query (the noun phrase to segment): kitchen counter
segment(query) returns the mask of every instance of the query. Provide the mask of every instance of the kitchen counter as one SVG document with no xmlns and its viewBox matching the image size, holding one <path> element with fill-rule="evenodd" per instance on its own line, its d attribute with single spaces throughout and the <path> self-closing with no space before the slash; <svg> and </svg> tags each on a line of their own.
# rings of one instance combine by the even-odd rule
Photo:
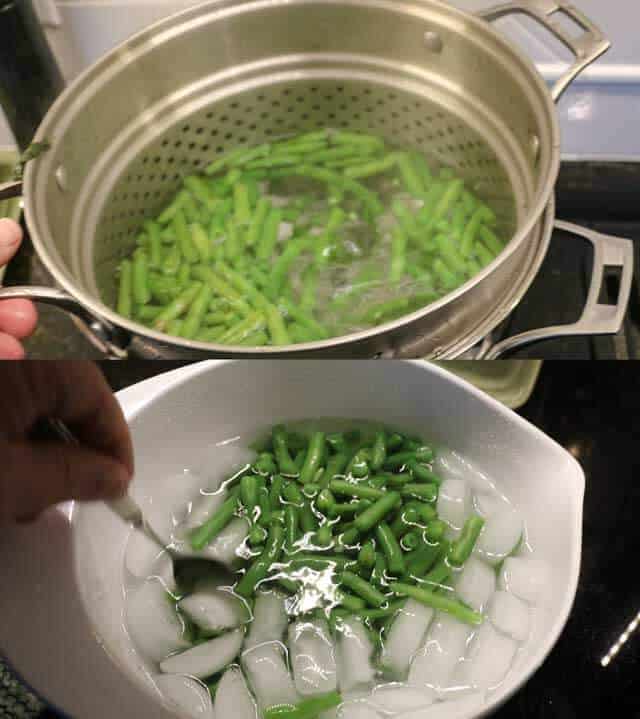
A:
<svg viewBox="0 0 640 719">
<path fill-rule="evenodd" d="M 583 338 L 579 337 L 561 338 L 522 348 L 511 355 L 518 358 L 569 359 L 625 359 L 640 358 L 640 295 L 638 281 L 640 274 L 640 213 L 637 200 L 640 183 L 640 163 L 564 163 L 557 187 L 558 217 L 579 224 L 592 226 L 602 231 L 634 239 L 636 246 L 636 278 L 627 320 L 621 333 L 615 337 Z M 542 326 L 574 321 L 579 315 L 586 296 L 586 284 L 590 261 L 589 251 L 581 239 L 565 242 L 552 241 L 549 252 L 538 276 L 522 302 L 502 329 L 507 335 Z M 34 336 L 25 342 L 29 358 L 99 358 L 99 353 L 74 324 L 70 317 L 51 307 L 41 306 L 39 327 Z M 31 244 L 25 241 L 18 257 L 7 270 L 6 284 L 51 284 L 51 278 L 34 252 Z"/>
<path fill-rule="evenodd" d="M 496 719 L 573 719 L 611 715 L 625 719 L 640 719 L 640 625 L 622 642 L 624 632 L 634 620 L 640 619 L 640 574 L 637 570 L 637 548 L 640 544 L 640 523 L 637 516 L 640 503 L 640 457 L 638 451 L 637 419 L 640 414 L 640 373 L 633 363 L 556 363 L 544 363 L 535 391 L 520 413 L 570 451 L 582 465 L 586 475 L 582 569 L 575 603 L 567 625 L 551 654 L 526 685 L 495 714 Z M 133 361 L 125 363 L 103 363 L 102 368 L 113 388 L 117 390 L 155 374 L 177 367 L 179 363 Z"/>
</svg>

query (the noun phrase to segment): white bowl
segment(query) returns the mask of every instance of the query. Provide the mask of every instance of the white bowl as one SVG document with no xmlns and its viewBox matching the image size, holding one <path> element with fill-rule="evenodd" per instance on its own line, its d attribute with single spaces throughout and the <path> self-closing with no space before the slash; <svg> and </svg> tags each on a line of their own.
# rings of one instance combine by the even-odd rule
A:
<svg viewBox="0 0 640 719">
<path fill-rule="evenodd" d="M 120 393 L 120 399 L 131 423 L 136 455 L 136 474 L 132 490 L 138 497 L 147 493 L 154 480 L 187 467 L 204 469 L 215 461 L 214 443 L 236 435 L 254 434 L 278 421 L 318 417 L 378 419 L 425 436 L 460 453 L 493 478 L 526 517 L 529 542 L 550 568 L 552 580 L 544 607 L 537 612 L 532 634 L 504 683 L 493 693 L 482 710 L 460 718 L 486 716 L 515 692 L 541 664 L 556 641 L 568 617 L 576 590 L 580 564 L 584 474 L 574 458 L 542 432 L 485 394 L 441 368 L 424 362 L 336 361 L 275 361 L 209 362 L 182 368 Z M 124 630 L 121 586 L 126 528 L 103 504 L 73 505 L 46 513 L 35 526 L 14 528 L 0 536 L 0 649 L 16 670 L 39 693 L 70 717 L 100 719 L 175 716 L 163 706 Z"/>
</svg>

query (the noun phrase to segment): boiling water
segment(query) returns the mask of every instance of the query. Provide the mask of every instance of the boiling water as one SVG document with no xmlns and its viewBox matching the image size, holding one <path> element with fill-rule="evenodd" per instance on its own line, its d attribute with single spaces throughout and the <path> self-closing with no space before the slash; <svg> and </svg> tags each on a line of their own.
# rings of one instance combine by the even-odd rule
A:
<svg viewBox="0 0 640 719">
<path fill-rule="evenodd" d="M 385 628 L 384 635 L 372 636 L 371 627 L 349 616 L 336 625 L 326 620 L 337 599 L 331 568 L 320 572 L 305 566 L 294 571 L 304 589 L 289 597 L 269 580 L 252 608 L 233 593 L 235 559 L 255 554 L 246 541 L 249 524 L 238 517 L 201 553 L 194 552 L 185 540 L 186 532 L 199 524 L 216 503 L 223 482 L 255 459 L 246 438 L 236 438 L 215 448 L 216 474 L 205 478 L 190 471 L 153 482 L 153 495 L 140 498 L 153 529 L 166 540 L 170 553 L 153 545 L 139 532 L 132 533 L 126 551 L 124 578 L 128 632 L 164 699 L 186 717 L 254 719 L 271 704 L 294 703 L 311 695 L 340 690 L 343 704 L 321 715 L 322 719 L 378 719 L 391 716 L 406 719 L 430 719 L 448 715 L 455 704 L 460 711 L 477 709 L 505 679 L 529 635 L 536 604 L 543 602 L 547 570 L 528 543 L 522 516 L 494 482 L 453 451 L 439 450 L 432 469 L 443 478 L 437 505 L 439 517 L 447 522 L 449 539 L 455 539 L 469 514 L 476 511 L 486 522 L 472 556 L 449 582 L 459 599 L 484 615 L 483 623 L 475 628 L 409 599 Z M 196 587 L 216 596 L 216 626 L 210 626 L 212 636 L 223 640 L 216 653 L 221 666 L 215 666 L 215 701 L 210 700 L 209 682 L 196 658 L 192 677 L 178 661 L 179 673 L 172 673 L 172 658 L 191 646 L 193 623 L 175 608 L 179 587 L 188 594 Z M 326 424 L 334 431 L 345 428 L 333 420 Z"/>
</svg>

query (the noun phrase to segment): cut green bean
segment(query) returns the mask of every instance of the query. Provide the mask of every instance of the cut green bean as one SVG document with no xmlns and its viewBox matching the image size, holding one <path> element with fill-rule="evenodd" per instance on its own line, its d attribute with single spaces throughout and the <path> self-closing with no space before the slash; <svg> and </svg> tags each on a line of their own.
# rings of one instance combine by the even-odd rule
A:
<svg viewBox="0 0 640 719">
<path fill-rule="evenodd" d="M 371 454 L 371 468 L 373 471 L 377 471 L 382 468 L 386 458 L 386 439 L 384 430 L 378 430 L 375 435 L 374 443 Z"/>
<path fill-rule="evenodd" d="M 238 507 L 238 502 L 239 488 L 232 490 L 227 498 L 223 503 L 204 524 L 194 530 L 190 536 L 190 546 L 196 551 L 200 551 L 210 543 L 227 525 L 231 520 L 235 513 Z"/>
<path fill-rule="evenodd" d="M 191 305 L 200 291 L 202 286 L 201 282 L 193 282 L 174 300 L 170 303 L 156 319 L 154 323 L 154 327 L 161 331 L 165 330 L 169 321 L 179 318 Z"/>
<path fill-rule="evenodd" d="M 385 493 L 371 506 L 366 509 L 354 519 L 354 523 L 360 532 L 366 532 L 383 520 L 397 505 L 401 501 L 401 497 L 399 493 L 394 491 L 390 491 Z"/>
<path fill-rule="evenodd" d="M 458 567 L 464 564 L 471 554 L 484 525 L 484 519 L 477 515 L 473 515 L 466 520 L 459 538 L 451 545 L 448 557 L 451 564 Z"/>
<path fill-rule="evenodd" d="M 239 595 L 246 598 L 250 597 L 254 592 L 258 584 L 266 578 L 270 568 L 278 559 L 282 551 L 284 536 L 284 529 L 280 523 L 273 523 L 270 528 L 268 538 L 263 552 L 246 571 L 235 587 L 235 592 Z"/>
<path fill-rule="evenodd" d="M 322 459 L 325 445 L 325 433 L 317 431 L 313 433 L 310 440 L 304 464 L 300 473 L 299 481 L 303 484 L 309 483 L 313 479 Z"/>
<path fill-rule="evenodd" d="M 341 576 L 341 584 L 354 592 L 358 596 L 365 600 L 369 605 L 379 608 L 386 602 L 386 597 L 380 591 L 357 575 L 349 571 L 344 571 Z"/>
<path fill-rule="evenodd" d="M 279 226 L 282 220 L 281 214 L 281 210 L 277 208 L 273 208 L 268 213 L 263 226 L 261 235 L 256 247 L 256 256 L 258 260 L 266 260 L 272 256 L 278 237 Z"/>
<path fill-rule="evenodd" d="M 414 483 L 407 483 L 401 488 L 400 493 L 405 497 L 414 497 L 427 502 L 435 502 L 438 495 L 438 487 L 434 484 L 426 484 L 422 483 L 418 484 Z"/>
<path fill-rule="evenodd" d="M 415 480 L 440 485 L 442 481 L 432 470 L 426 467 L 413 458 L 407 462 L 407 466 Z"/>
<path fill-rule="evenodd" d="M 183 336 L 188 339 L 194 338 L 201 328 L 206 311 L 210 303 L 212 295 L 212 291 L 211 287 L 207 285 L 203 285 L 192 303 L 187 313 L 183 327 Z"/>
<path fill-rule="evenodd" d="M 149 276 L 148 259 L 147 253 L 143 249 L 138 249 L 134 252 L 133 267 L 133 271 L 132 284 L 134 301 L 139 305 L 147 304 L 151 300 L 151 295 L 148 283 Z"/>
<path fill-rule="evenodd" d="M 422 462 L 431 462 L 434 456 L 433 450 L 427 446 L 422 446 L 412 450 L 403 451 L 388 455 L 384 463 L 384 467 L 391 470 L 396 469 L 400 469 L 406 465 L 412 460 L 416 460 Z"/>
<path fill-rule="evenodd" d="M 291 553 L 293 550 L 299 535 L 299 510 L 294 504 L 287 504 L 284 509 L 285 546 L 287 553 Z"/>
<path fill-rule="evenodd" d="M 285 481 L 282 491 L 282 495 L 285 500 L 300 507 L 304 504 L 304 496 L 298 485 L 294 482 L 290 481 Z"/>
<path fill-rule="evenodd" d="M 411 576 L 418 578 L 423 577 L 443 555 L 443 545 L 438 543 L 433 544 L 426 543 L 416 549 L 406 558 L 407 568 L 407 573 Z"/>
<path fill-rule="evenodd" d="M 397 582 L 391 582 L 390 587 L 391 591 L 400 596 L 406 596 L 434 609 L 445 612 L 464 623 L 472 625 L 478 625 L 482 623 L 483 619 L 482 615 L 467 607 L 460 602 L 422 588 L 415 586 Z"/>
<path fill-rule="evenodd" d="M 374 568 L 376 556 L 375 548 L 375 544 L 373 540 L 369 538 L 362 546 L 358 555 L 358 563 L 366 568 Z"/>
<path fill-rule="evenodd" d="M 275 457 L 281 472 L 286 475 L 297 475 L 298 471 L 290 454 L 287 444 L 287 435 L 284 426 L 280 425 L 273 429 L 273 441 Z"/>
<path fill-rule="evenodd" d="M 390 573 L 400 576 L 404 574 L 406 570 L 405 563 L 402 551 L 388 524 L 384 522 L 380 522 L 376 527 L 376 535 L 386 559 L 387 567 Z"/>
<path fill-rule="evenodd" d="M 386 495 L 383 490 L 376 489 L 361 483 L 356 483 L 345 480 L 334 479 L 329 482 L 329 487 L 333 493 L 343 496 L 357 497 L 363 499 L 378 500 Z"/>
</svg>

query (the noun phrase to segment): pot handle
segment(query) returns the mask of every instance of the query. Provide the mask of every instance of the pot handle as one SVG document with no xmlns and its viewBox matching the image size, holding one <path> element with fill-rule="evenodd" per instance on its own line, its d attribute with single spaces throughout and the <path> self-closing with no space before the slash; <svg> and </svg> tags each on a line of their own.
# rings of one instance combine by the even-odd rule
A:
<svg viewBox="0 0 640 719">
<path fill-rule="evenodd" d="M 97 348 L 110 359 L 126 359 L 128 355 L 126 348 L 127 342 L 124 332 L 106 320 L 97 318 L 70 295 L 56 288 L 31 286 L 10 286 L 8 287 L 0 287 L 0 301 L 7 299 L 25 299 L 54 306 L 70 314 L 80 323 L 82 331 Z"/>
<path fill-rule="evenodd" d="M 615 334 L 621 329 L 630 298 L 634 263 L 633 241 L 603 234 L 565 222 L 556 221 L 555 225 L 556 229 L 588 240 L 593 246 L 594 251 L 592 276 L 586 303 L 580 319 L 574 324 L 554 326 L 526 332 L 506 339 L 484 350 L 477 359 L 494 360 L 511 349 L 542 340 L 561 336 Z M 599 297 L 606 268 L 615 268 L 621 271 L 619 292 L 616 304 L 612 305 L 599 303 Z"/>
<path fill-rule="evenodd" d="M 17 198 L 22 195 L 22 181 L 11 181 L 13 182 L 0 183 L 0 201 Z"/>
<path fill-rule="evenodd" d="M 553 35 L 575 55 L 575 62 L 554 85 L 550 93 L 556 103 L 567 88 L 580 73 L 608 50 L 611 44 L 602 31 L 577 8 L 564 0 L 514 0 L 503 4 L 494 6 L 478 12 L 478 16 L 488 21 L 492 21 L 513 14 L 524 14 L 537 21 Z M 551 19 L 556 13 L 563 14 L 577 24 L 584 32 L 580 37 L 572 37 L 558 21 Z"/>
</svg>

